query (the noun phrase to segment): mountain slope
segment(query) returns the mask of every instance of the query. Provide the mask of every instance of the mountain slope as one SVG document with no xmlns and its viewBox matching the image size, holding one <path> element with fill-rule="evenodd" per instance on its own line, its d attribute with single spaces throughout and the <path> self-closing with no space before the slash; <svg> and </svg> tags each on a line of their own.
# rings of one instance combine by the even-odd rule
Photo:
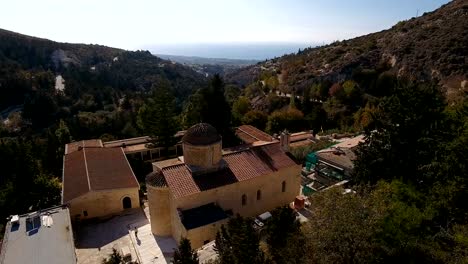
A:
<svg viewBox="0 0 468 264">
<path fill-rule="evenodd" d="M 244 85 L 248 84 L 256 80 L 262 80 L 262 72 L 269 72 L 277 73 L 281 88 L 287 90 L 301 90 L 315 82 L 325 80 L 329 80 L 333 82 L 342 81 L 350 77 L 358 71 L 383 67 L 395 74 L 417 80 L 438 80 L 450 90 L 456 90 L 468 86 L 463 80 L 467 80 L 468 66 L 467 46 L 468 40 L 468 2 L 463 0 L 455 0 L 432 12 L 424 14 L 423 16 L 400 22 L 390 29 L 356 38 L 320 47 L 306 49 L 296 54 L 287 55 L 282 57 L 242 69 L 227 76 L 228 81 Z"/>
<path fill-rule="evenodd" d="M 55 75 L 61 74 L 65 80 L 66 86 L 65 93 L 77 95 L 90 89 L 98 89 L 105 87 L 124 92 L 129 91 L 138 92 L 147 91 L 152 85 L 167 81 L 171 84 L 175 94 L 181 101 L 206 82 L 205 78 L 188 67 L 167 61 L 152 55 L 146 51 L 129 51 L 97 45 L 60 43 L 44 39 L 32 37 L 0 29 L 0 109 L 13 105 L 22 103 L 24 94 L 33 89 L 34 83 L 24 84 L 27 80 L 26 76 L 33 80 L 40 71 Z"/>
</svg>

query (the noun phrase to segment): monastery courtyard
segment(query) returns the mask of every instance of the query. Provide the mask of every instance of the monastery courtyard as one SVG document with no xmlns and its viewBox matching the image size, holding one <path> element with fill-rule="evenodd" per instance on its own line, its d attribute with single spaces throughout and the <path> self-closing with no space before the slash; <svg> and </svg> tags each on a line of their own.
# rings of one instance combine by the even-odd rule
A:
<svg viewBox="0 0 468 264">
<path fill-rule="evenodd" d="M 133 261 L 144 264 L 151 263 L 163 264 L 170 263 L 170 259 L 177 245 L 175 240 L 170 237 L 155 237 L 151 232 L 147 206 L 143 211 L 141 208 L 129 209 L 119 215 L 105 221 L 87 223 L 76 229 L 76 247 L 77 263 L 84 264 L 101 263 L 102 259 L 108 258 L 114 248 L 120 252 L 121 250 L 130 252 Z M 135 228 L 137 228 L 137 234 L 135 237 Z"/>
</svg>

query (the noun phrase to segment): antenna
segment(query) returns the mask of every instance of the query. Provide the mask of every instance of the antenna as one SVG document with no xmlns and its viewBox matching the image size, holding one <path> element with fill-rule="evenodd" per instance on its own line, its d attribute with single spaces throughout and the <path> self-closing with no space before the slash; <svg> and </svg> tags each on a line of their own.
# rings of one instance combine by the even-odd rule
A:
<svg viewBox="0 0 468 264">
<path fill-rule="evenodd" d="M 419 8 L 418 10 L 417 8 L 416 17 L 418 17 L 419 12 Z"/>
</svg>

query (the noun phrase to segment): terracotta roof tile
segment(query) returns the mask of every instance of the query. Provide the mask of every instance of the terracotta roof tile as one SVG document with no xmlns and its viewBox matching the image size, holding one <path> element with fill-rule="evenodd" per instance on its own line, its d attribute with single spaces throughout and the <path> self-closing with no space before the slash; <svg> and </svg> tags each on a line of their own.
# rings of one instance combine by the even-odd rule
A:
<svg viewBox="0 0 468 264">
<path fill-rule="evenodd" d="M 281 169 L 295 165 L 295 162 L 282 151 L 278 143 L 271 144 L 249 148 L 244 150 L 223 155 L 224 160 L 228 166 L 217 171 L 201 175 L 193 176 L 185 164 L 180 164 L 163 168 L 162 171 L 168 186 L 176 198 L 185 196 L 241 181 L 243 181 L 268 174 Z"/>
<path fill-rule="evenodd" d="M 236 135 L 243 141 L 248 144 L 255 143 L 253 142 L 259 141 L 263 141 L 270 142 L 274 141 L 274 138 L 268 134 L 250 125 L 243 125 L 236 128 Z"/>
<path fill-rule="evenodd" d="M 66 144 L 65 149 L 65 154 L 69 154 L 78 150 L 79 150 L 80 147 L 91 147 L 102 148 L 103 146 L 102 141 L 99 139 L 92 139 L 90 140 L 85 140 L 73 142 Z"/>
<path fill-rule="evenodd" d="M 83 151 L 76 151 L 69 154 L 65 155 L 64 160 L 64 167 L 62 189 L 63 187 L 63 202 L 65 202 L 82 195 L 89 191 L 88 179 L 86 175 L 86 167 L 85 165 Z"/>
<path fill-rule="evenodd" d="M 64 162 L 63 189 L 63 203 L 78 197 L 92 190 L 99 190 L 123 188 L 138 188 L 139 185 L 127 160 L 121 148 L 85 148 L 81 150 L 65 155 Z"/>
<path fill-rule="evenodd" d="M 290 141 L 293 142 L 299 141 L 308 140 L 312 138 L 314 138 L 313 137 L 312 133 L 308 132 L 300 132 L 298 133 L 294 133 L 290 135 Z"/>
</svg>

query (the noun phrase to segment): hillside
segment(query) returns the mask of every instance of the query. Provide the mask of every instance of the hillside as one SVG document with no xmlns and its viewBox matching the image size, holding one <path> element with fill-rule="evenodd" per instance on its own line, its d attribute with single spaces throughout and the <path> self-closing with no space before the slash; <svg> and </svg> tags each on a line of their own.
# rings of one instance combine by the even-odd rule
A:
<svg viewBox="0 0 468 264">
<path fill-rule="evenodd" d="M 455 0 L 430 13 L 426 13 L 422 16 L 398 23 L 390 29 L 348 40 L 336 42 L 329 45 L 312 48 L 307 48 L 300 52 L 264 62 L 248 67 L 227 75 L 227 81 L 245 86 L 256 80 L 264 80 L 265 76 L 277 76 L 280 89 L 301 91 L 315 83 L 325 80 L 333 82 L 341 82 L 352 77 L 355 73 L 382 68 L 398 76 L 405 76 L 414 80 L 437 80 L 448 89 L 449 94 L 456 94 L 461 88 L 468 92 L 468 85 L 464 82 L 468 77 L 468 61 L 466 44 L 468 43 L 468 3 L 463 0 Z"/>
<path fill-rule="evenodd" d="M 24 95 L 33 90 L 35 85 L 31 80 L 42 74 L 60 75 L 64 78 L 66 87 L 65 93 L 73 97 L 78 97 L 88 91 L 94 89 L 110 88 L 115 91 L 125 92 L 140 92 L 147 91 L 153 83 L 159 83 L 165 80 L 169 81 L 177 97 L 182 101 L 196 89 L 205 83 L 205 78 L 188 67 L 158 58 L 146 51 L 129 51 L 98 45 L 60 43 L 48 40 L 28 36 L 5 30 L 0 29 L 0 110 L 12 105 L 22 104 L 24 100 Z"/>
</svg>

